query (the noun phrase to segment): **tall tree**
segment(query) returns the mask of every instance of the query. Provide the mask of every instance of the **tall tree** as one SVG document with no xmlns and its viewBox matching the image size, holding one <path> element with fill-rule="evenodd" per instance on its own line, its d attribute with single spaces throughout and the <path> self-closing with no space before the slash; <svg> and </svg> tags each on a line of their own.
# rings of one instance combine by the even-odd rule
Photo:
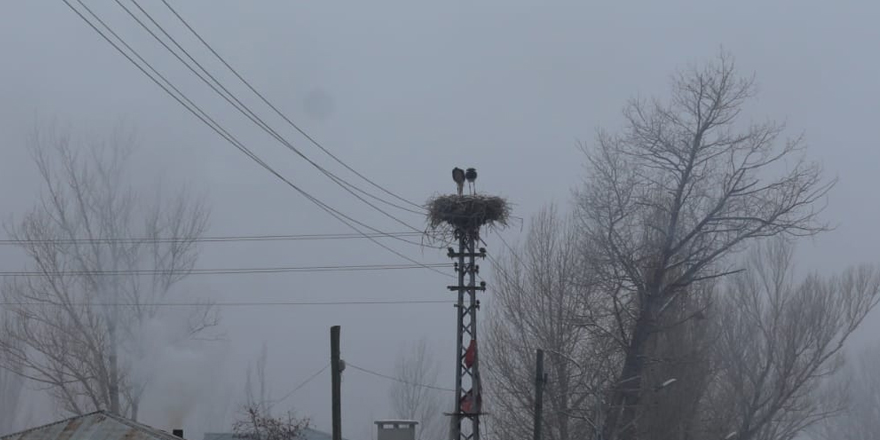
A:
<svg viewBox="0 0 880 440">
<path fill-rule="evenodd" d="M 842 365 L 844 344 L 880 299 L 880 271 L 870 266 L 853 267 L 836 276 L 824 278 L 812 273 L 801 280 L 794 279 L 793 246 L 782 239 L 776 239 L 753 249 L 744 272 L 736 275 L 726 283 L 718 314 L 719 336 L 715 345 L 713 379 L 702 402 L 703 407 L 713 409 L 703 415 L 707 423 L 698 438 L 725 436 L 735 440 L 789 440 L 813 425 L 843 410 L 843 404 L 831 394 L 824 393 L 821 386 L 824 380 L 834 374 Z"/>
<path fill-rule="evenodd" d="M 398 381 L 393 383 L 389 391 L 389 395 L 395 416 L 405 419 L 418 421 L 419 438 L 423 440 L 445 438 L 447 434 L 448 423 L 444 423 L 445 417 L 442 413 L 442 397 L 437 389 L 431 388 L 436 386 L 438 375 L 438 364 L 428 346 L 427 340 L 423 338 L 401 351 L 395 365 L 395 375 Z"/>
<path fill-rule="evenodd" d="M 626 125 L 620 134 L 599 133 L 595 147 L 583 149 L 587 160 L 587 179 L 577 198 L 579 221 L 588 251 L 590 271 L 603 278 L 607 295 L 620 307 L 619 318 L 624 355 L 609 396 L 602 426 L 604 440 L 632 440 L 636 434 L 636 416 L 645 396 L 655 384 L 644 383 L 647 354 L 653 338 L 663 331 L 659 324 L 670 307 L 696 283 L 718 278 L 733 272 L 727 257 L 754 239 L 782 234 L 809 235 L 826 229 L 817 218 L 822 200 L 833 183 L 824 181 L 819 166 L 804 159 L 801 138 L 782 141 L 784 125 L 774 122 L 749 123 L 740 118 L 745 105 L 755 94 L 753 79 L 738 76 L 730 55 L 722 54 L 716 61 L 678 73 L 673 79 L 670 100 L 632 100 L 624 110 Z"/>
<path fill-rule="evenodd" d="M 493 430 L 499 439 L 531 439 L 534 402 L 535 353 L 538 348 L 545 350 L 545 370 L 549 376 L 545 388 L 543 437 L 552 440 L 588 439 L 595 431 L 601 394 L 614 360 L 619 358 L 619 351 L 607 336 L 582 323 L 585 310 L 596 311 L 592 316 L 601 315 L 598 291 L 585 276 L 581 262 L 576 230 L 569 219 L 559 214 L 554 206 L 548 206 L 532 218 L 524 244 L 515 247 L 498 262 L 489 309 L 486 354 L 487 385 L 491 398 Z"/>
<path fill-rule="evenodd" d="M 27 273 L 9 280 L 3 285 L 3 296 L 10 305 L 0 333 L 0 356 L 6 368 L 19 372 L 49 392 L 63 410 L 80 414 L 101 408 L 136 419 L 140 401 L 151 377 L 143 371 L 133 375 L 137 363 L 149 356 L 141 329 L 177 311 L 157 307 L 193 269 L 198 255 L 197 240 L 206 230 L 208 214 L 203 202 L 182 192 L 170 199 L 150 198 L 133 187 L 127 165 L 135 144 L 134 135 L 120 126 L 107 139 L 75 142 L 71 136 L 50 126 L 35 130 L 29 142 L 44 188 L 35 206 L 19 223 L 6 228 L 29 258 Z M 170 319 L 164 327 L 180 322 L 184 323 L 167 343 L 179 343 L 191 340 L 216 324 L 216 311 L 207 304 L 189 315 Z"/>
</svg>

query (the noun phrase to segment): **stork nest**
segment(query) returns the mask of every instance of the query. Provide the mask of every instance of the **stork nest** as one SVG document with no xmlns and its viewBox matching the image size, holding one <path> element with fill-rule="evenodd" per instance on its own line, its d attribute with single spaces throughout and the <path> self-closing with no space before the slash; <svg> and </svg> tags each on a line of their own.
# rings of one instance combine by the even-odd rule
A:
<svg viewBox="0 0 880 440">
<path fill-rule="evenodd" d="M 502 228 L 507 226 L 510 215 L 510 207 L 505 199 L 497 196 L 473 195 L 439 195 L 428 200 L 426 207 L 428 211 L 428 234 L 436 239 L 451 238 L 457 230 L 474 230 L 485 226 L 491 228 Z"/>
</svg>

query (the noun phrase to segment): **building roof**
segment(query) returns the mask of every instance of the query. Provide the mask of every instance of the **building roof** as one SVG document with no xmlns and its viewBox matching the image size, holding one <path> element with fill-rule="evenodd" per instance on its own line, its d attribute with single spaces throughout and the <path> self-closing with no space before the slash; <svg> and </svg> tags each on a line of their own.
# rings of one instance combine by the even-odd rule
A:
<svg viewBox="0 0 880 440">
<path fill-rule="evenodd" d="M 182 440 L 170 433 L 163 431 L 103 411 L 100 411 L 74 417 L 23 431 L 2 436 L 0 440 Z"/>
<path fill-rule="evenodd" d="M 373 423 L 378 425 L 383 424 L 397 424 L 416 425 L 420 423 L 416 420 L 406 419 L 385 419 L 383 420 L 377 420 Z"/>
<path fill-rule="evenodd" d="M 303 440 L 332 440 L 332 435 L 327 433 L 310 428 L 303 428 L 300 432 L 300 438 Z M 203 440 L 241 440 L 241 438 L 232 433 L 205 433 Z M 347 440 L 344 437 L 343 440 Z"/>
</svg>

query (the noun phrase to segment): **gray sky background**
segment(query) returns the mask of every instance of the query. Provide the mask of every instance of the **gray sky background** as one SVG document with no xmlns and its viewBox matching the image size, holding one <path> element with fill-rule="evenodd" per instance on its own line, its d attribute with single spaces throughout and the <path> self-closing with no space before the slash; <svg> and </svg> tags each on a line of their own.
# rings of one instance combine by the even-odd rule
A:
<svg viewBox="0 0 880 440">
<path fill-rule="evenodd" d="M 877 133 L 880 116 L 880 62 L 877 57 L 880 7 L 870 2 L 777 1 L 703 2 L 592 2 L 454 1 L 450 2 L 176 1 L 176 9 L 249 80 L 326 147 L 366 175 L 417 203 L 435 193 L 455 190 L 448 173 L 454 165 L 479 169 L 478 191 L 508 196 L 518 215 L 527 218 L 547 202 L 567 203 L 583 175 L 576 140 L 591 141 L 598 126 L 612 130 L 621 125 L 620 108 L 632 96 L 664 95 L 673 70 L 715 56 L 722 45 L 735 55 L 742 73 L 756 73 L 761 95 L 749 108 L 748 117 L 787 120 L 792 136 L 804 131 L 813 158 L 823 163 L 829 176 L 839 176 L 825 217 L 839 228 L 801 246 L 801 268 L 826 272 L 859 262 L 878 262 L 880 216 Z M 31 205 L 40 187 L 23 143 L 36 118 L 54 118 L 78 132 L 106 133 L 121 117 L 137 129 L 142 147 L 137 154 L 133 178 L 140 184 L 184 185 L 207 194 L 213 208 L 210 235 L 346 233 L 351 231 L 282 184 L 204 126 L 150 82 L 59 1 L 4 1 L 0 19 L 0 217 L 21 216 Z M 421 305 L 223 308 L 223 328 L 229 339 L 222 349 L 167 358 L 173 376 L 153 392 L 165 395 L 144 409 L 144 422 L 169 429 L 182 413 L 187 431 L 227 429 L 210 422 L 210 406 L 241 389 L 245 368 L 266 340 L 270 351 L 270 374 L 276 398 L 328 363 L 329 326 L 342 325 L 343 357 L 350 363 L 391 375 L 399 345 L 426 336 L 441 359 L 444 384 L 452 382 L 455 313 L 449 304 Z M 375 273 L 247 275 L 192 277 L 186 288 L 216 301 L 452 299 L 445 278 L 425 270 Z M 201 84 L 111 1 L 89 1 L 89 5 L 157 67 L 269 163 L 334 207 L 385 231 L 406 229 L 366 207 L 256 128 Z M 231 267 L 407 263 L 370 242 L 204 244 L 200 267 Z M 350 369 L 344 374 L 344 435 L 352 440 L 369 438 L 372 420 L 389 416 L 387 381 Z M 141 2 L 198 58 L 311 158 L 348 177 L 341 169 L 262 106 L 196 42 L 157 0 Z M 317 429 L 329 430 L 329 376 L 327 372 L 287 400 L 300 414 L 312 416 Z M 424 262 L 447 262 L 444 253 L 388 241 L 390 245 Z M 20 254 L 0 249 L 2 270 L 20 269 Z M 423 229 L 422 217 L 401 213 L 405 221 Z M 504 233 L 513 242 L 522 235 L 518 224 Z M 490 250 L 502 251 L 498 238 L 489 235 Z M 880 328 L 875 318 L 859 337 Z M 167 401 L 187 401 L 186 408 L 168 407 Z"/>
</svg>

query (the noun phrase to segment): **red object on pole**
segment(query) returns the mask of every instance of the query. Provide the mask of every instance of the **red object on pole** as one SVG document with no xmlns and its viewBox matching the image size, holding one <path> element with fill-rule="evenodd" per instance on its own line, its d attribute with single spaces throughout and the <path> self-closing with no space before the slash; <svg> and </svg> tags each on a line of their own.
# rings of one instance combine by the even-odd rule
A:
<svg viewBox="0 0 880 440">
<path fill-rule="evenodd" d="M 470 343 L 467 349 L 464 357 L 464 361 L 467 368 L 471 368 L 475 361 L 476 357 L 476 353 L 477 347 L 475 339 L 471 339 Z"/>
<path fill-rule="evenodd" d="M 461 400 L 461 407 L 460 409 L 462 413 L 471 413 L 473 406 L 473 390 L 469 390 L 464 396 Z"/>
</svg>

